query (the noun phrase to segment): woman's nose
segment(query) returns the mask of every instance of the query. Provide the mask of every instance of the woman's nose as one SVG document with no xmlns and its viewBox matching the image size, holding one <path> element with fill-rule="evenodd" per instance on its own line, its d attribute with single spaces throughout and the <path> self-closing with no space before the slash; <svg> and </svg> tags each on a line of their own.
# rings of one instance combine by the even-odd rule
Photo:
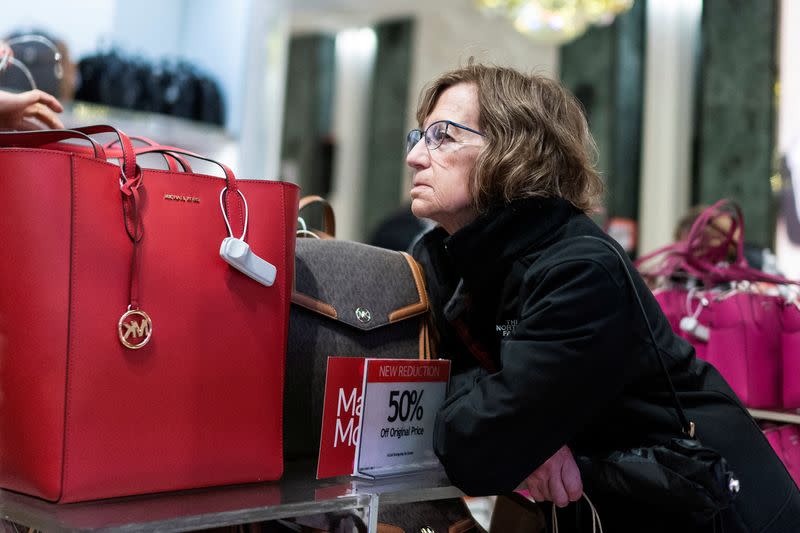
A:
<svg viewBox="0 0 800 533">
<path fill-rule="evenodd" d="M 417 143 L 407 155 L 406 160 L 407 165 L 413 169 L 418 170 L 426 168 L 430 163 L 430 155 L 425 145 L 424 139 L 420 139 Z"/>
</svg>

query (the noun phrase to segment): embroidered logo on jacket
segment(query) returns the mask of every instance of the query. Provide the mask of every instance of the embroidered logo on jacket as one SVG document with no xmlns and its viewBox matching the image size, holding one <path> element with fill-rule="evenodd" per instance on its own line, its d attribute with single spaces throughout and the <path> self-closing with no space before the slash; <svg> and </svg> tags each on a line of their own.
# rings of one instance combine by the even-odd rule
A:
<svg viewBox="0 0 800 533">
<path fill-rule="evenodd" d="M 503 337 L 510 336 L 514 331 L 518 323 L 518 320 L 506 320 L 504 324 L 496 324 L 496 332 L 501 333 Z"/>
</svg>

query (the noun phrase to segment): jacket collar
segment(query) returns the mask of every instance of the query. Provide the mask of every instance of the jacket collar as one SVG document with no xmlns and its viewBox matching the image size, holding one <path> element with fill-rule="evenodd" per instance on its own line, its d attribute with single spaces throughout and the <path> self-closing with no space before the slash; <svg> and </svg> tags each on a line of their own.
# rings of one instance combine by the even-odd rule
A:
<svg viewBox="0 0 800 533">
<path fill-rule="evenodd" d="M 497 274 L 504 276 L 511 264 L 525 251 L 537 245 L 542 246 L 556 237 L 557 230 L 566 223 L 569 218 L 580 211 L 567 201 L 560 198 L 537 198 L 519 199 L 499 208 L 491 209 L 471 223 L 444 240 L 444 244 L 455 267 L 471 289 L 486 288 L 493 286 L 502 281 Z"/>
</svg>

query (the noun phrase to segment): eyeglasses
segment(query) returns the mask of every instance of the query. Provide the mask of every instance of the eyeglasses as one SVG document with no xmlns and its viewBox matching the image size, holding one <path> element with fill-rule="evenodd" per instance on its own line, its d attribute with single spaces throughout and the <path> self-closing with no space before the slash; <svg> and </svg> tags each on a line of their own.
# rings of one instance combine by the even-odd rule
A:
<svg viewBox="0 0 800 533">
<path fill-rule="evenodd" d="M 448 129 L 451 125 L 464 130 L 483 136 L 486 136 L 481 132 L 458 123 L 448 120 L 441 120 L 430 124 L 424 131 L 420 129 L 413 129 L 407 134 L 406 143 L 406 152 L 408 155 L 424 136 L 426 147 L 430 150 L 438 149 L 443 143 L 454 140 L 448 135 Z"/>
</svg>

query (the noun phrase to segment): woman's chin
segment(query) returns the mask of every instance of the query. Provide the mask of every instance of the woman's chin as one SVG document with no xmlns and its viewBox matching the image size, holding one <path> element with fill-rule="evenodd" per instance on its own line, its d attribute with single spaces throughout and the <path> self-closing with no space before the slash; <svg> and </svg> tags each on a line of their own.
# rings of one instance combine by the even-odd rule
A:
<svg viewBox="0 0 800 533">
<path fill-rule="evenodd" d="M 419 218 L 430 218 L 431 212 L 428 205 L 425 201 L 418 198 L 412 198 L 411 210 L 414 215 Z"/>
</svg>

